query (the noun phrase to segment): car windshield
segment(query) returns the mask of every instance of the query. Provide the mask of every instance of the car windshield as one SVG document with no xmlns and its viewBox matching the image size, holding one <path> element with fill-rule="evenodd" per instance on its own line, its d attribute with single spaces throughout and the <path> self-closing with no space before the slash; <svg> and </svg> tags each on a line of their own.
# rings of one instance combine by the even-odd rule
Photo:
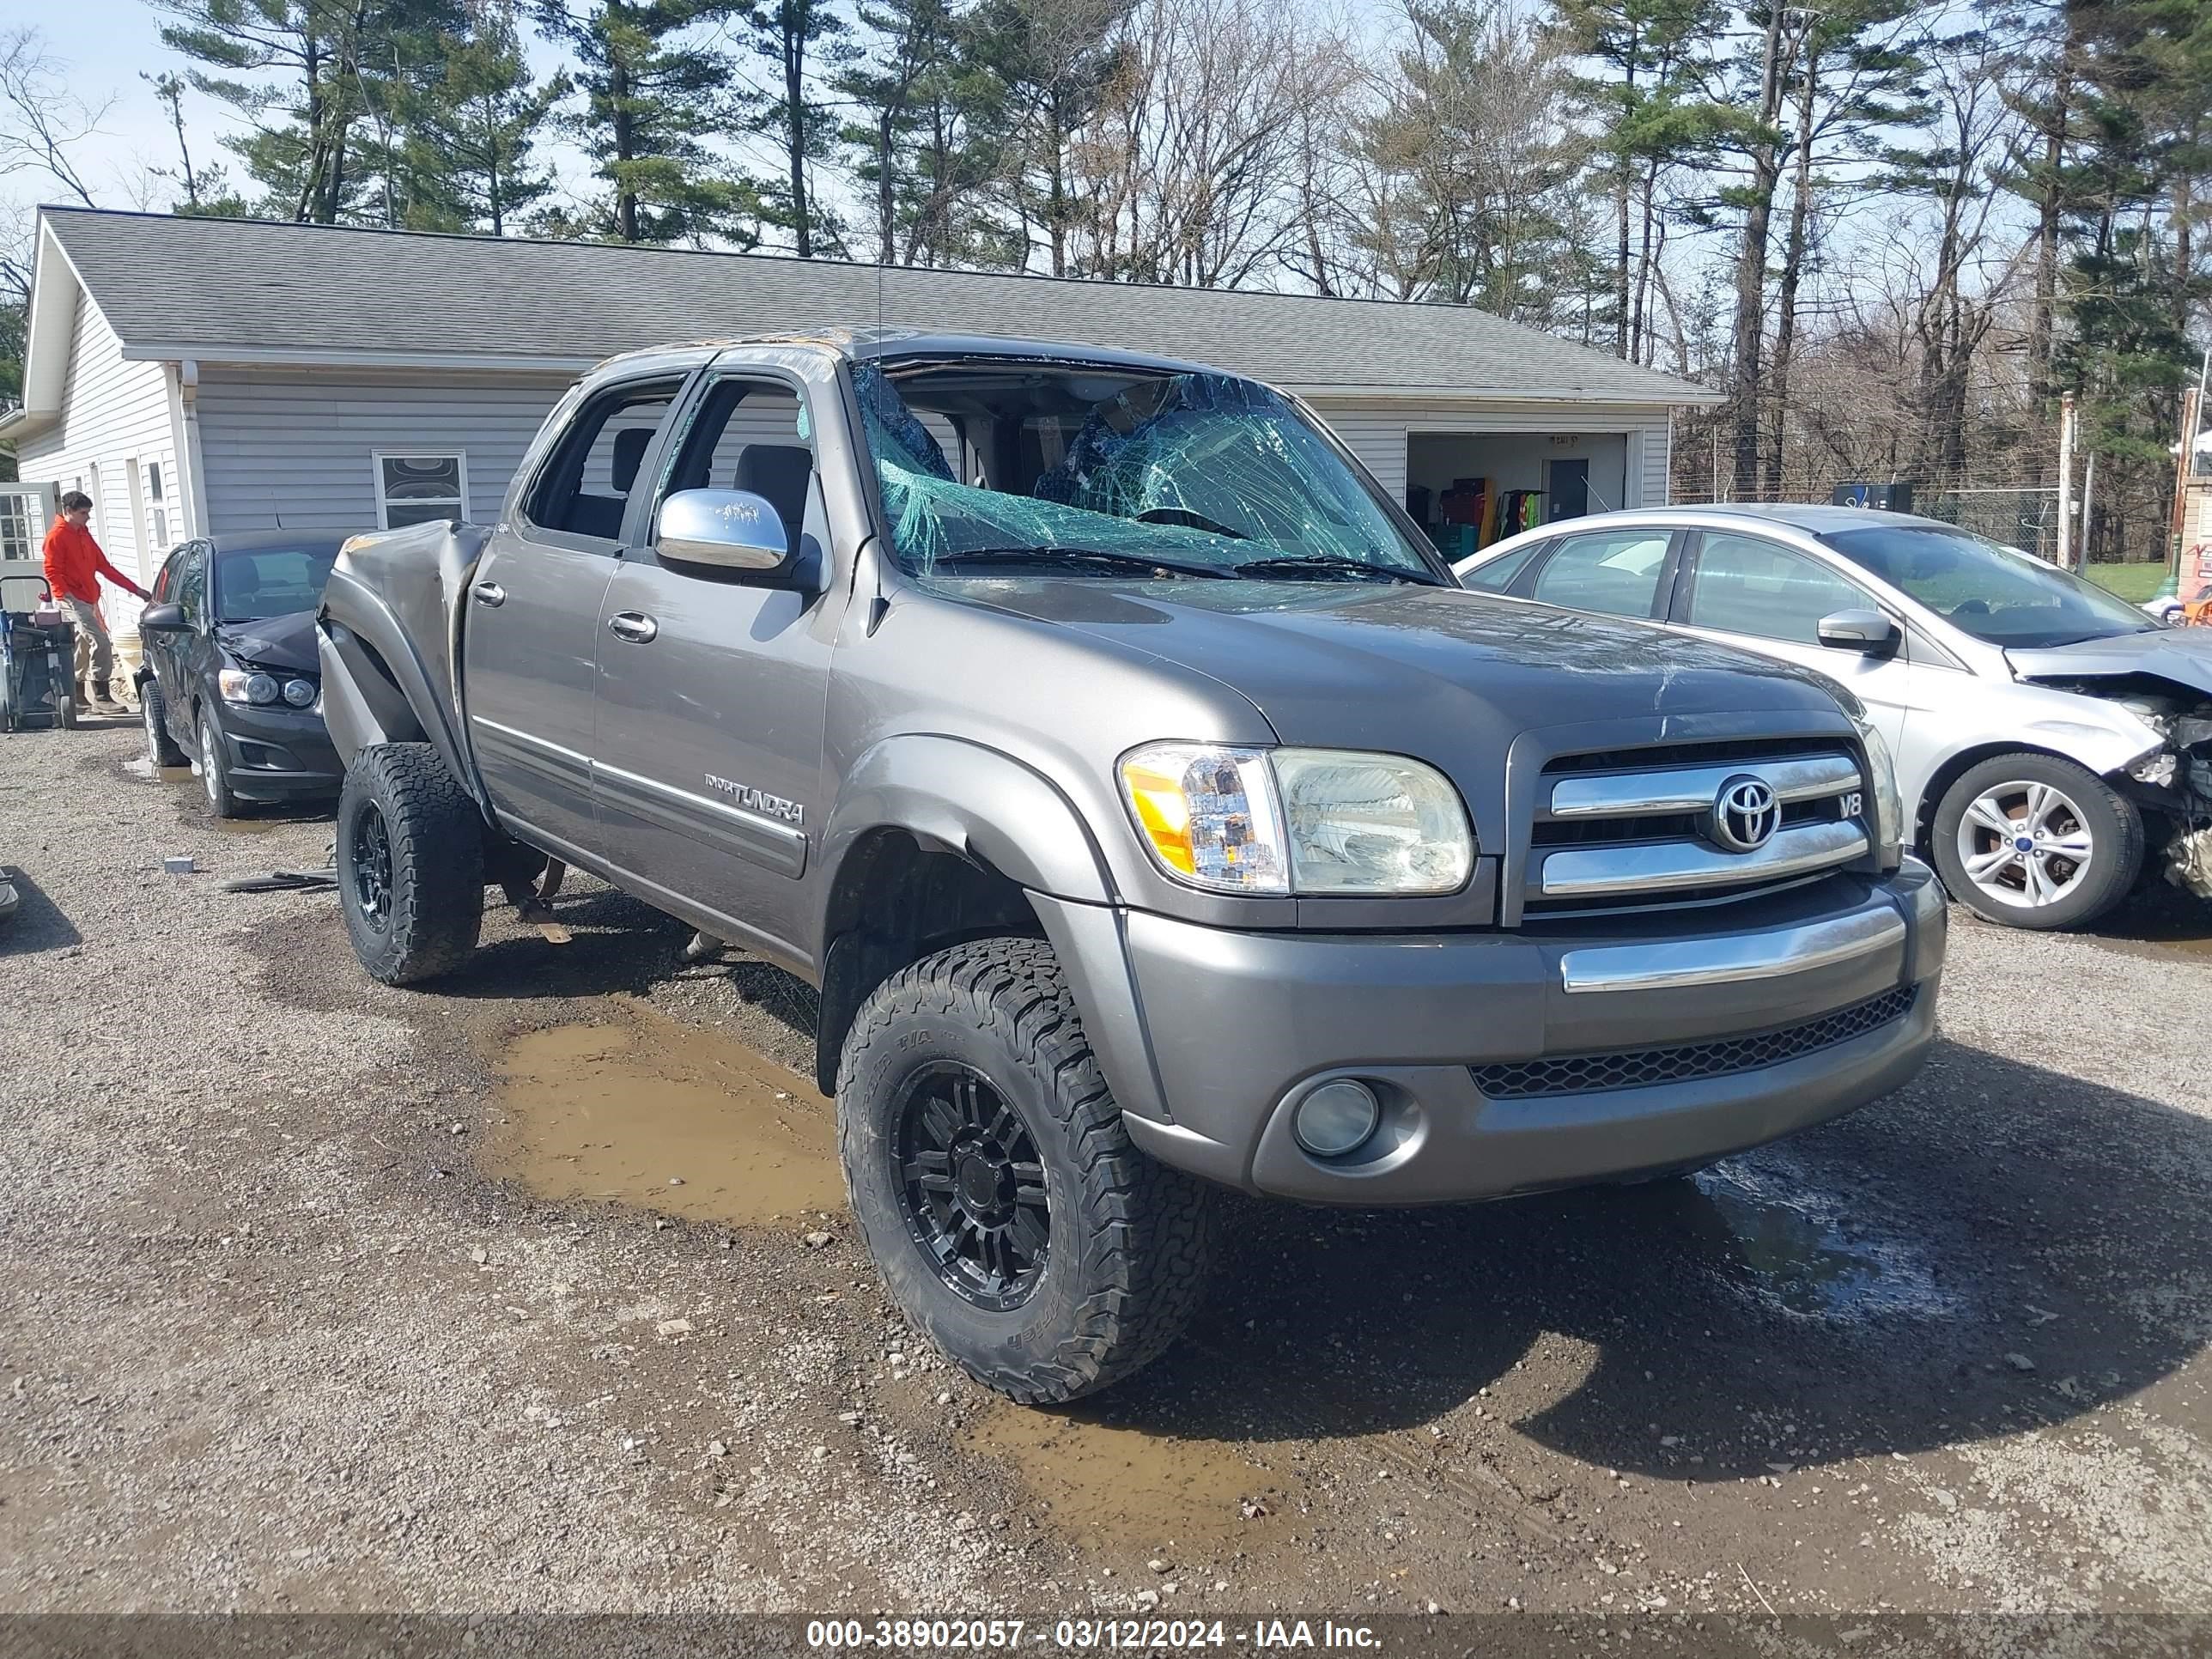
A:
<svg viewBox="0 0 2212 1659">
<path fill-rule="evenodd" d="M 214 561 L 213 599 L 216 621 L 222 623 L 244 623 L 316 609 L 336 556 L 336 548 L 264 548 L 218 550 Z"/>
<path fill-rule="evenodd" d="M 2020 551 L 1949 527 L 1900 524 L 1827 533 L 1820 538 L 1850 561 L 1907 594 L 1976 639 L 2003 647 L 2042 648 L 2150 630 L 2154 625 L 2140 611 L 2102 590 Z"/>
<path fill-rule="evenodd" d="M 1262 386 L 1228 375 L 972 359 L 889 368 L 864 362 L 854 373 L 866 434 L 896 557 L 909 572 L 971 574 L 1044 567 L 1059 574 L 1112 578 L 1252 575 L 1270 580 L 1443 581 L 1436 568 L 1397 525 L 1367 482 L 1285 398 Z"/>
</svg>

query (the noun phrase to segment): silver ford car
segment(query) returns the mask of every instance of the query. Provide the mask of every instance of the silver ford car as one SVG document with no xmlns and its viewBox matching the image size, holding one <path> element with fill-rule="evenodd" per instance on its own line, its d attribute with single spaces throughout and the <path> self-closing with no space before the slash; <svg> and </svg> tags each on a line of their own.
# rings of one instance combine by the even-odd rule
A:
<svg viewBox="0 0 2212 1659">
<path fill-rule="evenodd" d="M 1816 668 L 1856 693 L 1893 748 L 1911 832 L 1954 897 L 1992 921 L 2034 929 L 2084 925 L 2124 896 L 2148 870 L 2212 899 L 2212 630 L 2167 629 L 2119 599 L 2024 554 L 1938 521 L 1880 511 L 1814 505 L 1677 507 L 1602 514 L 1542 526 L 1500 541 L 1454 566 L 1464 586 L 1534 603 L 1650 621 Z"/>
</svg>

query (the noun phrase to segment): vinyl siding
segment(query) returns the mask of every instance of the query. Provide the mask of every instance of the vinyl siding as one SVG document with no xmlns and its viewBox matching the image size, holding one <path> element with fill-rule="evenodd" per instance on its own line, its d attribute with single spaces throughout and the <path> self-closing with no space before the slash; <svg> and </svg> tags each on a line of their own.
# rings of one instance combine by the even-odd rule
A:
<svg viewBox="0 0 2212 1659">
<path fill-rule="evenodd" d="M 1620 405 L 1550 404 L 1421 404 L 1316 398 L 1310 404 L 1395 499 L 1402 502 L 1407 483 L 1407 437 L 1411 431 L 1480 434 L 1621 434 L 1627 437 L 1627 507 L 1662 505 L 1668 501 L 1668 419 L 1666 410 Z"/>
<path fill-rule="evenodd" d="M 198 405 L 210 531 L 216 534 L 278 526 L 347 532 L 374 529 L 378 520 L 373 454 L 465 454 L 468 517 L 481 520 L 496 516 L 517 465 L 566 384 L 555 377 L 331 374 L 227 368 L 203 365 Z"/>
<path fill-rule="evenodd" d="M 167 368 L 161 363 L 125 361 L 118 337 L 89 295 L 80 291 L 59 423 L 46 433 L 21 445 L 17 459 L 21 478 L 28 482 L 55 482 L 64 492 L 82 486 L 98 503 L 90 527 L 113 563 L 146 582 L 167 549 L 154 546 L 143 511 L 135 512 L 131 469 L 140 468 L 140 502 L 143 507 L 144 467 L 156 464 L 161 470 L 169 543 L 183 538 L 185 533 L 169 414 Z"/>
</svg>

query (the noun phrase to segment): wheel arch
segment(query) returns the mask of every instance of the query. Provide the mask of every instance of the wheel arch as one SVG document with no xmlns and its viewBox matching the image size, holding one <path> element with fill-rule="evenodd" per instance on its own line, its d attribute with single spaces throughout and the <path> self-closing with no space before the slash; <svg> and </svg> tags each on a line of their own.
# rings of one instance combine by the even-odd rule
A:
<svg viewBox="0 0 2212 1659">
<path fill-rule="evenodd" d="M 1948 757 L 1932 771 L 1914 813 L 1914 849 L 1924 854 L 1930 848 L 1936 813 L 1945 794 L 1968 771 L 1984 762 L 2012 754 L 2029 754 L 2066 762 L 2102 776 L 2108 776 L 2077 757 L 2047 744 L 2016 738 L 2010 740 L 1991 739 L 1964 747 Z"/>
<path fill-rule="evenodd" d="M 891 975 L 935 951 L 970 939 L 1005 933 L 1044 937 L 1046 927 L 1032 895 L 1105 904 L 1113 890 L 1091 833 L 1066 797 L 1040 774 L 1009 756 L 967 741 L 933 734 L 889 738 L 865 752 L 852 769 L 823 840 L 822 866 L 830 872 L 820 921 L 821 1006 L 817 1026 L 817 1079 L 826 1093 L 834 1088 L 839 1054 L 861 1003 Z"/>
</svg>

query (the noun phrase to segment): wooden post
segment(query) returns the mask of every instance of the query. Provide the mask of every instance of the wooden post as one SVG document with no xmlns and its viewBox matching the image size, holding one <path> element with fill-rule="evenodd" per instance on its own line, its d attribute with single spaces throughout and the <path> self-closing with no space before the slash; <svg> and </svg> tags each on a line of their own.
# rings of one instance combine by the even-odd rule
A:
<svg viewBox="0 0 2212 1659">
<path fill-rule="evenodd" d="M 2071 392 L 2062 395 L 2059 428 L 2056 563 L 2061 570 L 2072 570 L 2072 476 L 2076 398 Z"/>
<path fill-rule="evenodd" d="M 2181 437 L 2170 517 L 2170 544 L 2167 561 L 2177 582 L 2179 579 L 2186 532 L 2186 507 L 2202 395 L 2199 386 L 2191 386 L 2185 390 L 2180 425 Z"/>
</svg>

